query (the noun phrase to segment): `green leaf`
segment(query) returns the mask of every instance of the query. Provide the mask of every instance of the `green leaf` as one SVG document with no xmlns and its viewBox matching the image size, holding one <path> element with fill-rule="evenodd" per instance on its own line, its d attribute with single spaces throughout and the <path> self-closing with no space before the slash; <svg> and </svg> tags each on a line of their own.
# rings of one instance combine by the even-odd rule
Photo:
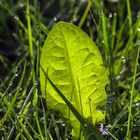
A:
<svg viewBox="0 0 140 140">
<path fill-rule="evenodd" d="M 69 23 L 59 22 L 53 28 L 48 35 L 43 47 L 41 57 L 40 64 L 47 74 L 49 78 L 57 87 L 64 95 L 71 104 L 77 109 L 80 114 L 92 124 L 98 123 L 104 121 L 104 112 L 97 109 L 105 105 L 106 95 L 105 90 L 105 86 L 108 82 L 107 72 L 105 67 L 104 67 L 102 58 L 100 53 L 96 46 L 86 33 L 85 33 L 79 28 Z M 63 115 L 66 122 L 70 124 L 73 128 L 73 132 L 72 133 L 75 138 L 78 138 L 80 133 L 80 124 L 78 120 L 64 101 L 57 92 L 52 85 L 49 80 L 47 80 L 42 70 L 40 70 L 40 76 L 41 88 L 43 95 L 46 99 L 48 108 L 53 109 L 60 111 Z"/>
<path fill-rule="evenodd" d="M 102 136 L 99 132 L 95 126 L 93 126 L 84 119 L 76 109 L 67 99 L 63 94 L 55 85 L 49 78 L 47 75 L 47 74 L 41 66 L 41 69 L 43 72 L 46 78 L 47 80 L 48 78 L 48 80 L 55 90 L 65 102 L 69 107 L 80 123 L 82 128 L 84 129 L 82 129 L 84 132 L 84 139 L 91 140 L 103 140 Z M 82 138 L 79 139 L 82 140 Z"/>
</svg>

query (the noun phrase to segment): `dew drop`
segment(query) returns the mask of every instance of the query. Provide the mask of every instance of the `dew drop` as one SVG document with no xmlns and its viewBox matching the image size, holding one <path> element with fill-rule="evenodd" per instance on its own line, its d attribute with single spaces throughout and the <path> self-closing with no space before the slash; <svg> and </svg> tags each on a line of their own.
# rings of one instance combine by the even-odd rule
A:
<svg viewBox="0 0 140 140">
<path fill-rule="evenodd" d="M 140 102 L 139 102 L 135 104 L 137 105 L 135 106 L 140 106 Z"/>
<path fill-rule="evenodd" d="M 58 20 L 57 17 L 54 17 L 53 20 L 55 22 L 59 21 Z"/>
<path fill-rule="evenodd" d="M 12 95 L 13 94 L 9 93 L 9 97 L 12 97 Z"/>
<path fill-rule="evenodd" d="M 17 73 L 16 72 L 15 77 L 18 77 L 20 75 Z"/>
<path fill-rule="evenodd" d="M 22 89 L 21 87 L 19 91 L 22 91 Z"/>
<path fill-rule="evenodd" d="M 10 86 L 13 84 L 10 82 L 9 85 Z"/>
<path fill-rule="evenodd" d="M 122 58 L 123 63 L 127 62 L 126 61 L 125 57 L 123 55 Z"/>
<path fill-rule="evenodd" d="M 87 127 L 87 124 L 84 124 L 84 127 Z"/>
<path fill-rule="evenodd" d="M 140 28 L 136 29 L 139 31 L 137 32 L 140 32 Z"/>
<path fill-rule="evenodd" d="M 19 17 L 18 16 L 14 16 L 15 21 L 16 20 L 19 20 Z"/>
<path fill-rule="evenodd" d="M 38 86 L 38 81 L 37 82 L 36 80 L 35 85 Z"/>
<path fill-rule="evenodd" d="M 65 124 L 64 123 L 60 125 L 64 126 L 62 127 L 65 127 Z"/>
<path fill-rule="evenodd" d="M 109 13 L 109 18 L 112 18 L 113 17 L 112 13 Z"/>
</svg>

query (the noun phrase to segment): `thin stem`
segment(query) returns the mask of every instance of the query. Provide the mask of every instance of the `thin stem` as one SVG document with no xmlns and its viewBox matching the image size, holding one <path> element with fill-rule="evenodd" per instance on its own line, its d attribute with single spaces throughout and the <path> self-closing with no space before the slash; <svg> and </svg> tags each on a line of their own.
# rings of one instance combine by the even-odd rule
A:
<svg viewBox="0 0 140 140">
<path fill-rule="evenodd" d="M 27 10 L 26 8 L 27 12 L 27 21 L 28 29 L 29 43 L 29 48 L 31 61 L 32 69 L 33 79 L 33 83 L 35 83 L 35 77 L 34 64 L 34 57 L 33 48 L 32 35 L 31 22 L 30 17 L 29 4 L 29 0 L 27 0 Z"/>
<path fill-rule="evenodd" d="M 127 131 L 126 136 L 126 140 L 130 140 L 131 136 L 131 123 L 132 111 L 132 107 L 134 92 L 134 87 L 136 79 L 137 65 L 139 56 L 139 52 L 140 46 L 138 46 L 137 57 L 136 56 L 135 66 L 133 80 L 131 93 L 130 98 L 129 110 L 128 119 Z"/>
<path fill-rule="evenodd" d="M 89 12 L 91 7 L 91 3 L 90 0 L 88 2 L 88 4 L 84 13 L 80 21 L 78 26 L 81 27 L 82 27 L 83 24 L 87 16 L 88 12 Z"/>
<path fill-rule="evenodd" d="M 133 34 L 132 25 L 132 21 L 131 12 L 130 1 L 128 0 L 126 0 L 127 6 L 128 18 L 130 31 L 130 36 L 134 35 Z"/>
</svg>

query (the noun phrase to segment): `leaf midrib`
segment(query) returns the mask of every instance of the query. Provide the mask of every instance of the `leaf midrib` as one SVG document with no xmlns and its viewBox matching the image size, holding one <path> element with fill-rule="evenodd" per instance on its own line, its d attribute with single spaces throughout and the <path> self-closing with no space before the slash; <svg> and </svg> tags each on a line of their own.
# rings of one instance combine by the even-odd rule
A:
<svg viewBox="0 0 140 140">
<path fill-rule="evenodd" d="M 79 113 L 81 114 L 81 109 L 80 104 L 78 98 L 78 96 L 76 88 L 76 81 L 74 77 L 75 77 L 74 74 L 73 69 L 71 63 L 72 65 L 71 60 L 69 54 L 67 42 L 65 38 L 65 36 L 62 31 L 63 39 L 64 37 L 64 42 L 65 46 L 64 44 L 66 54 L 66 58 L 68 63 L 69 70 L 68 68 L 71 78 L 72 86 L 73 90 L 72 88 L 72 93 L 71 94 L 75 93 L 74 94 L 75 105 L 76 109 L 80 111 Z"/>
</svg>

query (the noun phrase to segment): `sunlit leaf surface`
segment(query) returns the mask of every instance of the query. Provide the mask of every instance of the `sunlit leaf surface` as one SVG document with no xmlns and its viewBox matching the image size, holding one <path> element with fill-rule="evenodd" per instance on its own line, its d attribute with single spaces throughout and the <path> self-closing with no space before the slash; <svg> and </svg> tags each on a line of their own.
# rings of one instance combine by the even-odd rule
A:
<svg viewBox="0 0 140 140">
<path fill-rule="evenodd" d="M 105 67 L 104 67 L 102 58 L 100 52 L 96 46 L 86 33 L 85 33 L 79 28 L 69 23 L 59 22 L 53 28 L 48 35 L 43 47 L 41 57 L 40 64 L 46 72 L 48 76 L 51 80 L 60 90 L 64 95 L 74 106 L 79 112 L 82 116 L 93 124 L 104 121 L 104 114 L 103 110 L 98 109 L 104 106 L 106 98 L 105 87 L 108 82 L 107 72 Z M 73 128 L 73 134 L 75 137 L 78 135 L 77 131 L 79 131 L 80 125 L 77 119 L 63 100 L 59 95 L 54 89 L 44 75 L 41 69 L 40 72 L 40 76 L 41 88 L 43 96 L 46 98 L 47 104 L 49 109 L 54 109 L 60 111 L 64 117 L 66 122 L 70 124 Z"/>
</svg>

